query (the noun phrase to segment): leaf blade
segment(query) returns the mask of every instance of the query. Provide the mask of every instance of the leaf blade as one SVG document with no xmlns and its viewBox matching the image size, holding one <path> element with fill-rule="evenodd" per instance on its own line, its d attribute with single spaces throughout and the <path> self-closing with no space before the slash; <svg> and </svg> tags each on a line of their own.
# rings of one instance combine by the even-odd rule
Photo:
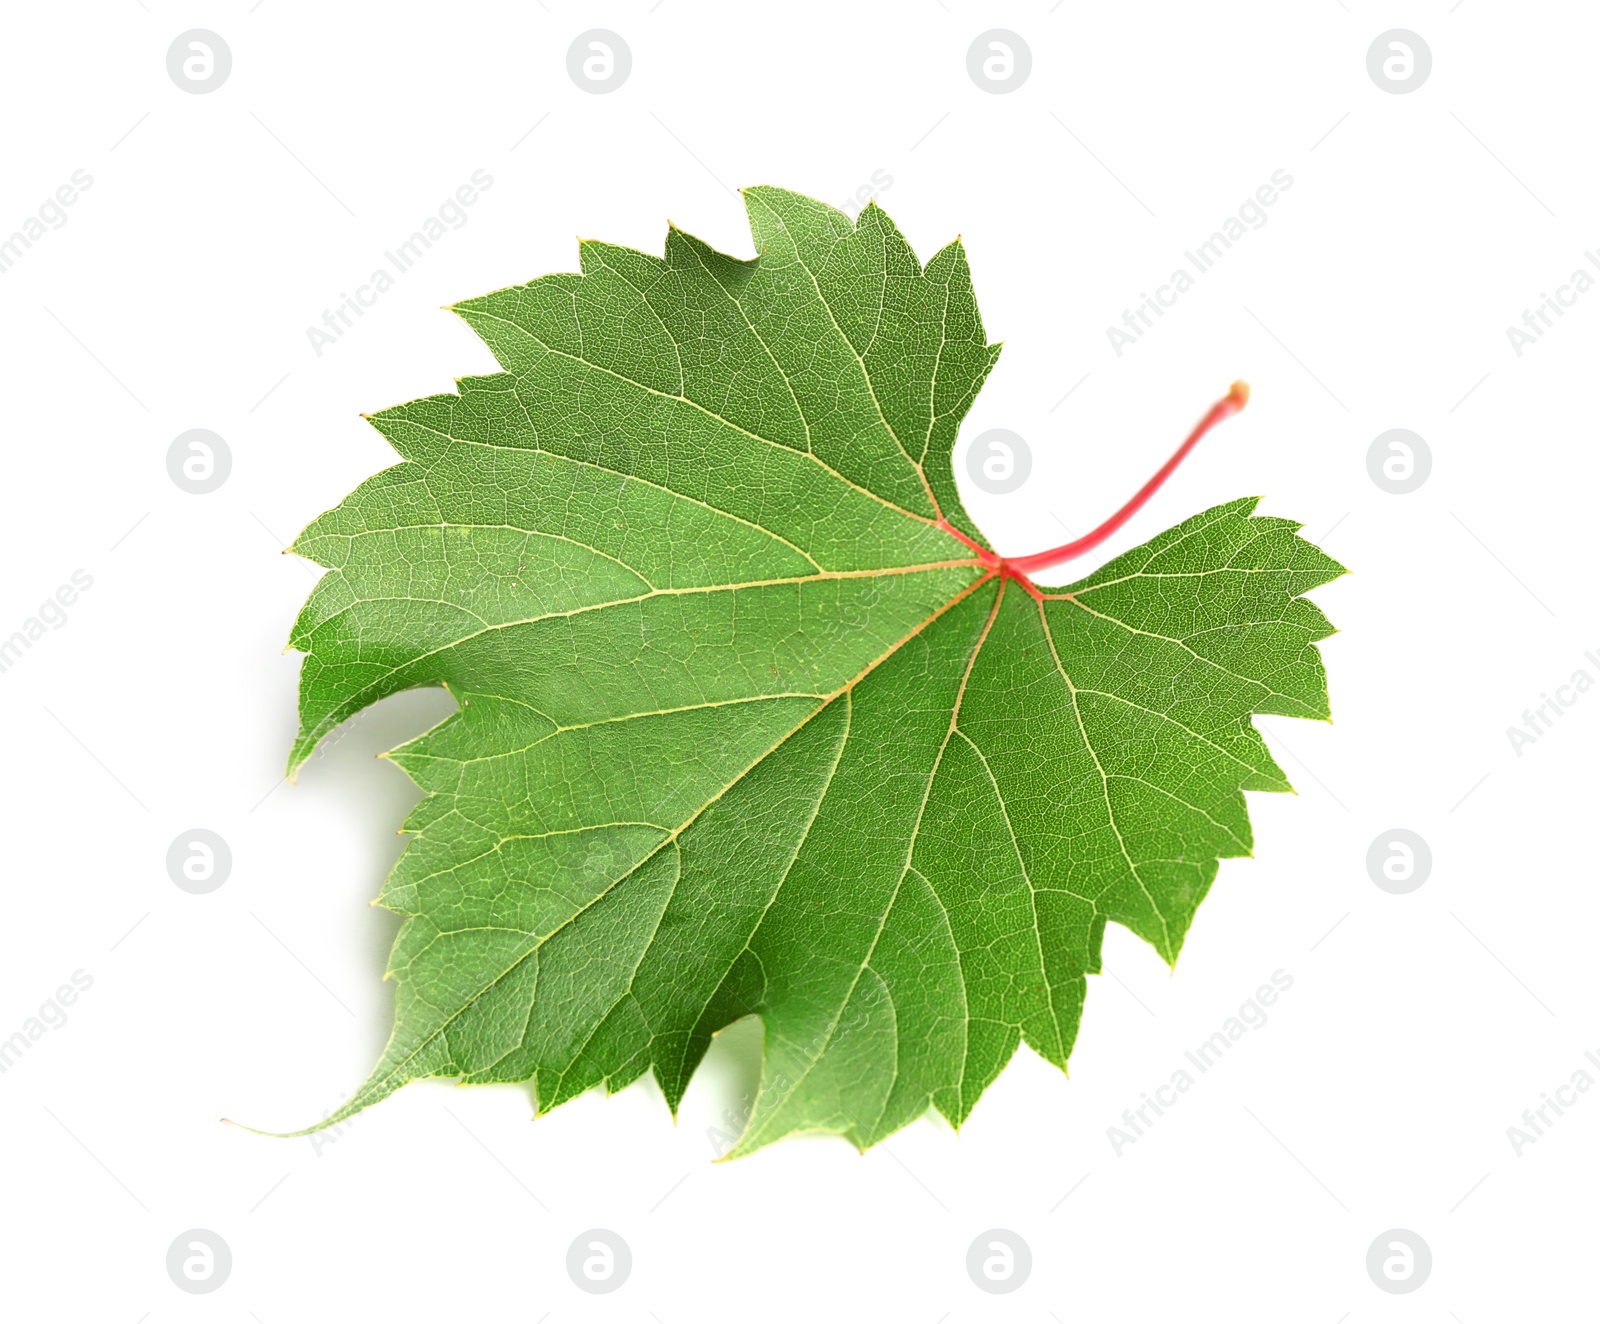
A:
<svg viewBox="0 0 1600 1324">
<path fill-rule="evenodd" d="M 398 988 L 395 1034 L 372 1075 L 329 1125 L 422 1076 L 530 1083 L 540 1113 L 600 1083 L 613 1090 L 652 1070 L 674 1110 L 715 1030 L 751 1013 L 764 1022 L 761 1088 L 736 1154 L 796 1131 L 838 1132 L 865 1149 L 934 1107 L 958 1125 L 1022 1042 L 1065 1070 L 1108 919 L 1125 924 L 1174 962 L 1221 859 L 1251 851 L 1243 791 L 1290 789 L 1251 722 L 1255 712 L 1326 718 L 1326 679 L 1316 644 L 1333 630 L 1303 594 L 1343 570 L 1247 499 L 1205 511 L 1063 590 L 1024 591 L 936 521 L 988 547 L 961 506 L 950 459 L 961 420 L 993 366 L 959 241 L 923 265 L 877 207 L 855 222 L 797 193 L 745 190 L 757 258 L 727 258 L 674 228 L 661 258 L 586 240 L 579 274 L 549 276 L 456 305 L 503 369 L 371 418 L 403 458 L 308 527 L 293 549 L 326 567 L 290 638 L 305 653 L 295 767 L 335 725 L 386 694 L 418 685 L 448 685 L 457 713 L 390 755 L 426 793 L 405 826 L 413 837 L 379 899 L 404 917 L 389 968 Z"/>
</svg>

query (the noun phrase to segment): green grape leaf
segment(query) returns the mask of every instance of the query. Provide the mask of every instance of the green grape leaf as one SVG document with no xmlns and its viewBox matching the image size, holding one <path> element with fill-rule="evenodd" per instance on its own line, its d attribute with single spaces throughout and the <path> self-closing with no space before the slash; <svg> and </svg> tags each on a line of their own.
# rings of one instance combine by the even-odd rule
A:
<svg viewBox="0 0 1600 1324">
<path fill-rule="evenodd" d="M 324 567 L 289 641 L 304 654 L 292 772 L 341 721 L 398 690 L 445 685 L 459 705 L 447 721 L 388 754 L 427 793 L 403 826 L 413 836 L 378 900 L 404 918 L 391 958 L 397 1023 L 379 1065 L 327 1126 L 420 1077 L 530 1084 L 540 1113 L 600 1084 L 613 1092 L 650 1071 L 675 1110 L 714 1032 L 751 1014 L 763 1025 L 760 1088 L 735 1154 L 796 1131 L 839 1133 L 865 1149 L 929 1110 L 962 1123 L 1021 1042 L 1065 1070 L 1108 920 L 1127 926 L 1172 963 L 1222 858 L 1251 853 L 1244 792 L 1291 789 L 1250 720 L 1256 713 L 1327 719 L 1326 679 L 1316 644 L 1333 629 L 1305 594 L 1343 569 L 1247 498 L 1207 510 L 1061 590 L 1007 572 L 962 507 L 951 463 L 958 428 L 998 356 L 982 325 L 959 240 L 922 265 L 884 212 L 872 205 L 857 220 L 795 193 L 764 187 L 744 191 L 757 258 L 731 258 L 672 228 L 662 257 L 585 240 L 579 274 L 556 274 L 455 305 L 503 369 L 370 417 L 402 458 L 302 532 L 292 550 Z"/>
</svg>

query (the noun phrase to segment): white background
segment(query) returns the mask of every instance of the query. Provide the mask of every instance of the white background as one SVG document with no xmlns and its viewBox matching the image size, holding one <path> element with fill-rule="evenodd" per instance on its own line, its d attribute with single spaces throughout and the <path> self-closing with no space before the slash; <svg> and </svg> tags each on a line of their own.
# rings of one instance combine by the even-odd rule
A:
<svg viewBox="0 0 1600 1324">
<path fill-rule="evenodd" d="M 83 168 L 94 185 L 0 280 L 6 498 L 0 636 L 82 568 L 94 585 L 1 679 L 5 872 L 0 1038 L 22 1028 L 78 969 L 94 984 L 2 1077 L 4 1314 L 32 1320 L 772 1320 L 1487 1321 L 1593 1317 L 1600 1089 L 1516 1154 L 1506 1130 L 1600 1051 L 1593 810 L 1599 690 L 1517 756 L 1505 732 L 1600 649 L 1594 586 L 1598 292 L 1518 357 L 1505 332 L 1600 245 L 1593 7 L 1477 1 L 1126 5 L 969 3 L 308 5 L 109 0 L 101 5 L 7 5 L 0 54 L 0 236 Z M 315 570 L 279 553 L 300 527 L 394 457 L 359 415 L 493 369 L 490 354 L 442 304 L 575 265 L 579 234 L 660 251 L 668 219 L 741 257 L 751 252 L 736 186 L 773 182 L 841 204 L 880 170 L 893 180 L 880 199 L 922 255 L 963 234 L 988 331 L 1007 347 L 962 435 L 1007 426 L 1032 443 L 1034 476 L 1012 497 L 968 493 L 971 510 L 1006 552 L 1049 547 L 1118 506 L 1235 376 L 1253 383 L 1254 403 L 1210 439 L 1107 554 L 1219 501 L 1258 492 L 1355 572 L 1315 594 L 1342 632 L 1325 644 L 1335 723 L 1262 722 L 1299 796 L 1251 796 L 1257 856 L 1224 863 L 1174 973 L 1126 931 L 1111 929 L 1067 1080 L 1023 1049 L 959 1134 L 925 1120 L 862 1157 L 841 1140 L 798 1139 L 716 1166 L 714 1129 L 752 1081 L 751 1035 L 723 1036 L 674 1124 L 652 1083 L 583 1098 L 533 1124 L 524 1090 L 415 1084 L 321 1144 L 247 1134 L 313 1122 L 362 1079 L 388 1033 L 393 990 L 379 981 L 395 918 L 367 905 L 402 845 L 394 830 L 417 793 L 397 768 L 371 758 L 448 710 L 438 692 L 399 696 L 359 719 L 291 784 L 278 784 L 294 724 L 297 657 L 279 652 Z M 493 188 L 338 344 L 317 357 L 305 332 L 480 167 Z M 1105 332 L 1279 168 L 1295 183 L 1192 292 L 1119 359 Z M 1106 1133 L 1279 968 L 1295 980 L 1269 1017 L 1120 1157 Z M 612 1228 L 632 1246 L 633 1276 L 609 1297 L 580 1293 L 563 1267 L 569 1242 L 588 1227 Z M 212 1229 L 233 1249 L 232 1277 L 212 1296 L 180 1293 L 165 1273 L 167 1246 L 187 1228 Z M 1035 1266 L 1020 1291 L 986 1296 L 966 1276 L 967 1246 L 991 1226 L 1026 1238 Z M 1380 1293 L 1364 1269 L 1369 1243 L 1399 1226 L 1433 1248 L 1433 1275 L 1414 1295 Z M 219 891 L 189 896 L 167 878 L 168 843 L 197 826 L 228 840 L 234 868 Z M 167 446 L 195 426 L 226 438 L 234 470 L 220 491 L 190 496 L 167 478 Z M 568 44 L 595 26 L 625 37 L 634 71 L 618 92 L 590 96 L 566 75 Z M 967 46 L 991 26 L 1023 35 L 1034 67 L 1020 91 L 991 96 L 967 77 Z M 193 26 L 225 37 L 234 69 L 219 91 L 190 96 L 167 77 L 167 46 Z M 1426 485 L 1395 497 L 1368 478 L 1367 447 L 1394 426 L 1420 432 L 1434 455 Z M 1395 897 L 1368 878 L 1368 844 L 1398 826 L 1428 840 L 1434 869 L 1418 892 Z M 1435 63 L 1419 91 L 1391 96 L 1367 76 L 1368 45 L 1395 26 L 1422 34 Z"/>
</svg>

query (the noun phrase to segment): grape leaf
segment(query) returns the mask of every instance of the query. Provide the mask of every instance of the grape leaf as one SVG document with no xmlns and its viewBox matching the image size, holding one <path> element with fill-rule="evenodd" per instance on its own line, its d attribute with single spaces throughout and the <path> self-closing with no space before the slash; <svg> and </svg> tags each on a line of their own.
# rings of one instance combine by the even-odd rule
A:
<svg viewBox="0 0 1600 1324">
<path fill-rule="evenodd" d="M 388 970 L 397 983 L 396 1028 L 377 1068 L 327 1126 L 420 1077 L 530 1083 L 539 1113 L 601 1083 L 613 1092 L 651 1070 L 674 1111 L 715 1031 L 753 1013 L 764 1025 L 760 1087 L 736 1154 L 796 1131 L 838 1132 L 863 1149 L 933 1108 L 958 1125 L 1022 1042 L 1065 1070 L 1107 921 L 1122 923 L 1173 963 L 1221 859 L 1251 852 L 1244 792 L 1291 789 L 1250 721 L 1253 713 L 1329 717 L 1319 642 L 1333 629 L 1303 594 L 1343 569 L 1247 498 L 1207 510 L 1064 589 L 1042 589 L 995 554 L 961 506 L 951 462 L 958 428 L 1000 352 L 986 341 L 959 240 L 922 266 L 885 213 L 870 205 L 855 223 L 822 203 L 770 187 L 744 192 L 758 258 L 733 259 L 672 227 L 663 258 L 584 240 L 580 274 L 555 274 L 456 305 L 503 369 L 370 417 L 403 459 L 308 526 L 291 549 L 327 568 L 296 622 L 290 644 L 305 654 L 291 772 L 337 724 L 390 693 L 443 684 L 459 702 L 451 718 L 389 754 L 426 793 L 402 829 L 413 837 L 378 900 L 404 917 Z"/>
</svg>

